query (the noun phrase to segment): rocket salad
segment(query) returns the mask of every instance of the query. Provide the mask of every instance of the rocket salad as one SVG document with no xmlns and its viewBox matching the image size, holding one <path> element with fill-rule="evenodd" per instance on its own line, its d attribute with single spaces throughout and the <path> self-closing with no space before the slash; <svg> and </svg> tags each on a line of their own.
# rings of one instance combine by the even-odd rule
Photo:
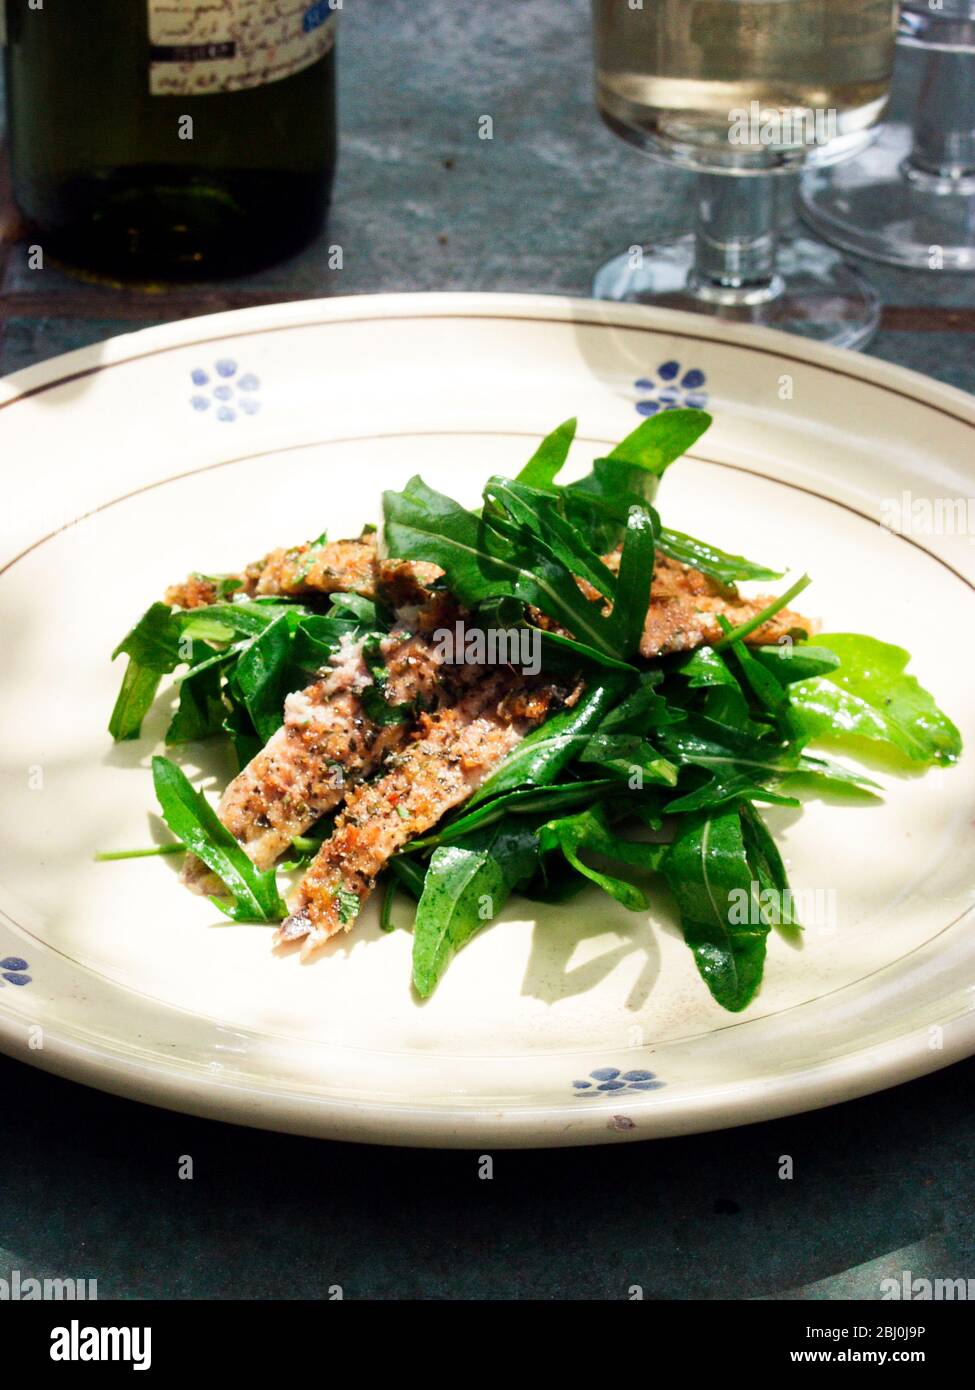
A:
<svg viewBox="0 0 975 1390">
<path fill-rule="evenodd" d="M 109 727 L 114 739 L 135 739 L 165 677 L 172 677 L 177 699 L 165 738 L 171 749 L 210 737 L 231 741 L 240 771 L 215 809 L 170 757 L 153 758 L 153 781 L 162 816 L 176 840 L 162 852 L 186 850 L 183 880 L 235 920 L 275 923 L 274 944 L 313 958 L 336 933 L 351 930 L 377 883 L 382 889 L 380 924 L 391 930 L 397 894 L 413 905 L 413 986 L 420 997 L 431 995 L 455 952 L 500 915 L 509 897 L 564 903 L 583 891 L 600 890 L 632 913 L 646 914 L 666 894 L 677 904 L 686 943 L 713 998 L 731 1012 L 748 1006 L 760 984 L 770 930 L 798 931 L 784 864 L 759 807 L 798 806 L 802 785 L 839 784 L 876 796 L 877 784 L 812 746 L 827 736 L 831 747 L 883 746 L 916 768 L 954 763 L 961 749 L 959 732 L 907 669 L 908 653 L 867 635 L 823 633 L 791 607 L 811 582 L 804 575 L 776 597 L 745 598 L 737 585 L 782 579 L 777 571 L 665 526 L 655 503 L 663 474 L 711 424 L 705 411 L 677 409 L 649 418 L 575 482 L 562 481 L 576 426 L 569 420 L 546 437 L 515 478 L 490 477 L 473 511 L 415 478 L 384 497 L 384 532 L 330 543 L 327 536 L 270 555 L 236 575 L 194 575 L 152 605 L 115 650 L 128 661 Z M 283 892 L 278 871 L 297 880 Z"/>
</svg>

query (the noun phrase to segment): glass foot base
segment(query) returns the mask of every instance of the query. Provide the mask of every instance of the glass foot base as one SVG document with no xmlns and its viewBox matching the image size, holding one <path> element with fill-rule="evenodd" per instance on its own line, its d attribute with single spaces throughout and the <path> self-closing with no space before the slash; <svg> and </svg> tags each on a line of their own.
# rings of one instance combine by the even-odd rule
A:
<svg viewBox="0 0 975 1390">
<path fill-rule="evenodd" d="M 800 213 L 815 231 L 830 242 L 860 256 L 910 268 L 975 273 L 975 179 L 947 180 L 917 172 L 905 163 L 912 145 L 912 131 L 905 125 L 888 126 L 867 152 L 849 164 L 809 175 L 800 194 Z"/>
<path fill-rule="evenodd" d="M 702 292 L 691 284 L 696 239 L 690 235 L 679 239 L 643 247 L 640 259 L 628 252 L 606 263 L 596 274 L 592 292 L 595 298 L 638 303 L 701 313 L 724 320 L 762 325 L 849 349 L 863 346 L 877 329 L 880 313 L 879 298 L 869 283 L 828 247 L 804 237 L 783 238 L 779 243 L 775 278 L 771 287 Z"/>
</svg>

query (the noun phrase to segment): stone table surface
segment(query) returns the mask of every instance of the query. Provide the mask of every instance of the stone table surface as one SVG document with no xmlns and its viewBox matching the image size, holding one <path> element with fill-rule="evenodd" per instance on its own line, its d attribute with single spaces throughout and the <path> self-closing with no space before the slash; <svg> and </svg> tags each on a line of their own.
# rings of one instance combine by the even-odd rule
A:
<svg viewBox="0 0 975 1390">
<path fill-rule="evenodd" d="M 228 1127 L 120 1101 L 0 1058 L 0 1274 L 95 1277 L 101 1297 L 319 1297 L 339 1283 L 348 1297 L 525 1298 L 623 1298 L 638 1284 L 647 1298 L 879 1297 L 883 1277 L 975 1277 L 975 1061 L 832 1110 L 721 1134 L 608 1149 L 496 1153 L 492 1181 L 478 1178 L 478 1154 L 391 1150 L 325 1143 Z M 149 294 L 81 282 L 53 268 L 30 271 L 21 227 L 0 181 L 0 374 L 138 327 L 216 310 L 311 296 L 417 290 L 492 290 L 587 294 L 594 266 L 623 247 L 688 227 L 691 179 L 643 158 L 602 128 L 593 108 L 586 0 L 469 0 L 462 6 L 439 0 L 345 0 L 340 30 L 341 158 L 328 234 L 300 256 L 253 277 Z M 975 278 L 868 268 L 885 304 L 881 329 L 868 352 L 975 391 Z M 906 108 L 913 76 L 903 59 L 896 98 Z M 478 117 L 492 115 L 494 139 L 478 140 Z M 343 246 L 343 269 L 328 269 L 328 245 Z M 193 1182 L 177 1178 L 182 1155 L 194 1158 Z M 781 1156 L 793 1158 L 794 1178 L 779 1178 Z"/>
</svg>

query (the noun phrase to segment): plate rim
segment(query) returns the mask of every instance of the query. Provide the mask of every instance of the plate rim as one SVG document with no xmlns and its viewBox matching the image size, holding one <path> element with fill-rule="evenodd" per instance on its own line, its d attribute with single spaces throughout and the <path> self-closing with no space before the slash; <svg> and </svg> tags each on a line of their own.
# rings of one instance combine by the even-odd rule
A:
<svg viewBox="0 0 975 1390">
<path fill-rule="evenodd" d="M 665 1091 L 637 1100 L 622 1097 L 614 1106 L 582 1110 L 568 1102 L 503 1109 L 490 1106 L 454 1107 L 342 1099 L 286 1089 L 251 1085 L 180 1073 L 105 1046 L 95 1049 L 76 1038 L 45 1027 L 45 1047 L 30 1056 L 30 1066 L 125 1099 L 171 1111 L 247 1127 L 343 1142 L 373 1143 L 393 1147 L 468 1149 L 486 1145 L 502 1148 L 577 1147 L 616 1142 L 637 1142 L 714 1132 L 804 1114 L 884 1091 L 963 1061 L 975 1052 L 975 1013 L 971 1010 L 943 1024 L 943 1046 L 936 1052 L 923 1042 L 927 1027 L 766 1082 L 751 1079 L 714 1097 L 709 1093 L 668 1099 Z M 25 1063 L 23 1037 L 14 1037 L 17 1017 L 0 1012 L 0 1053 Z M 883 1059 L 884 1075 L 877 1085 L 877 1069 Z"/>
<path fill-rule="evenodd" d="M 707 318 L 690 312 L 561 295 L 440 291 L 363 294 L 283 301 L 185 318 L 116 335 L 43 361 L 0 378 L 0 412 L 53 386 L 175 349 L 279 329 L 296 319 L 309 326 L 335 321 L 383 321 L 391 317 L 520 319 L 562 322 L 580 321 L 590 325 L 667 333 L 671 336 L 744 348 L 815 367 L 893 391 L 926 408 L 975 427 L 975 396 L 910 368 L 773 329 Z M 356 313 L 364 305 L 377 305 L 376 313 Z M 208 325 L 212 331 L 198 334 L 190 330 Z M 707 331 L 720 323 L 720 335 Z"/>
</svg>

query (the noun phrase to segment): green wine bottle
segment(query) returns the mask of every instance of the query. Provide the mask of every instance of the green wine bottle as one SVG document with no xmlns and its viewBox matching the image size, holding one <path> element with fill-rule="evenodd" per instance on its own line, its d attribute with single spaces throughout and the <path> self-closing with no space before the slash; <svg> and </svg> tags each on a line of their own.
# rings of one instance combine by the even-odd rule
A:
<svg viewBox="0 0 975 1390">
<path fill-rule="evenodd" d="M 185 280 L 240 274 L 287 256 L 308 242 L 322 226 L 329 200 L 336 152 L 334 47 L 337 0 L 0 0 L 6 15 L 6 75 L 9 144 L 15 197 L 43 249 L 62 262 L 119 280 Z"/>
</svg>

